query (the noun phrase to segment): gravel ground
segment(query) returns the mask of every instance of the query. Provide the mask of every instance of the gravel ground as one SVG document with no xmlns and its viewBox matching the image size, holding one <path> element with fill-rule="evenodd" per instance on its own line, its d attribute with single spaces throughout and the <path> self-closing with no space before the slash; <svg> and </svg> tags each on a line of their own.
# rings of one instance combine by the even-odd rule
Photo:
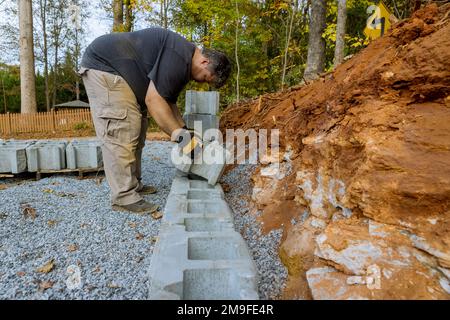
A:
<svg viewBox="0 0 450 320">
<path fill-rule="evenodd" d="M 240 232 L 246 241 L 257 268 L 260 277 L 258 285 L 259 294 L 261 299 L 277 299 L 281 293 L 285 285 L 287 277 L 287 270 L 281 262 L 279 258 L 278 251 L 282 235 L 282 229 L 274 230 L 265 235 L 262 235 L 260 224 L 256 219 L 260 212 L 255 215 L 249 213 L 249 205 L 245 198 L 251 197 L 252 189 L 250 179 L 252 174 L 257 167 L 253 165 L 239 165 L 222 177 L 221 181 L 232 187 L 229 192 L 225 193 L 227 202 L 234 211 L 235 228 Z"/>
<path fill-rule="evenodd" d="M 0 299 L 147 299 L 147 273 L 155 241 L 159 231 L 160 220 L 154 220 L 151 216 L 111 211 L 108 185 L 103 175 L 82 180 L 70 175 L 55 175 L 36 181 L 32 180 L 18 181 L 5 179 L 1 182 L 8 187 L 0 192 Z M 233 187 L 225 196 L 235 214 L 235 226 L 247 242 L 260 276 L 259 291 L 261 299 L 276 299 L 283 288 L 288 272 L 279 260 L 278 249 L 282 232 L 277 230 L 263 236 L 255 216 L 248 213 L 248 202 L 242 197 L 251 195 L 250 177 L 256 166 L 240 165 L 223 177 L 222 181 Z M 158 187 L 158 194 L 144 196 L 147 200 L 157 203 L 163 210 L 175 171 L 169 160 L 171 143 L 165 142 L 147 142 L 143 158 L 143 182 Z M 80 276 L 74 287 L 68 281 L 74 277 L 73 270 L 79 271 Z M 23 209 L 27 206 L 32 208 L 26 216 Z"/>
<path fill-rule="evenodd" d="M 159 233 L 160 220 L 154 220 L 151 216 L 112 211 L 110 207 L 109 188 L 105 179 L 101 182 L 97 179 L 78 180 L 75 176 L 57 175 L 37 181 L 28 180 L 18 185 L 10 180 L 4 180 L 8 187 L 0 192 L 0 299 L 147 299 L 146 273 L 149 266 L 155 238 Z M 143 158 L 143 183 L 157 186 L 158 194 L 145 196 L 146 200 L 159 204 L 163 210 L 175 170 L 169 160 L 171 143 L 163 142 L 147 142 Z M 66 282 L 68 278 L 76 276 L 67 268 L 72 265 L 77 267 L 81 275 L 81 286 L 69 289 Z M 36 216 L 33 220 L 32 209 L 28 217 L 23 214 L 23 206 L 28 206 L 35 209 Z M 52 260 L 54 267 L 47 273 L 37 271 Z"/>
</svg>

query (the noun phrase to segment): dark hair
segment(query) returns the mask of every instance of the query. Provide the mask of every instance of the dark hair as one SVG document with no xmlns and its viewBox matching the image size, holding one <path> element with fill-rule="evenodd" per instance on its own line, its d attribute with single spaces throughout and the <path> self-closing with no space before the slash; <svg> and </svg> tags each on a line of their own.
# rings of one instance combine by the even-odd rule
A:
<svg viewBox="0 0 450 320">
<path fill-rule="evenodd" d="M 208 68 L 215 76 L 214 78 L 213 85 L 215 88 L 219 88 L 223 86 L 227 80 L 231 72 L 231 64 L 229 60 L 225 54 L 219 51 L 203 48 L 202 53 L 205 57 L 209 59 L 209 63 Z"/>
</svg>

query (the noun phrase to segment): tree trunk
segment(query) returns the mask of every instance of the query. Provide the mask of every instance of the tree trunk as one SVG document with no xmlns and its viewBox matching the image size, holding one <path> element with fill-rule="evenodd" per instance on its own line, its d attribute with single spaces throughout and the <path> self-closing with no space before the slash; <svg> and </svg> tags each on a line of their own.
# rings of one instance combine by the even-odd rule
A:
<svg viewBox="0 0 450 320">
<path fill-rule="evenodd" d="M 123 31 L 124 26 L 123 23 L 123 0 L 113 0 L 113 14 L 114 18 L 113 23 L 113 32 L 119 32 Z"/>
<path fill-rule="evenodd" d="M 131 5 L 131 1 L 129 0 L 124 0 L 125 10 L 125 20 L 124 31 L 127 32 L 131 32 L 133 28 L 134 22 L 133 6 Z"/>
<path fill-rule="evenodd" d="M 285 47 L 283 67 L 282 74 L 281 89 L 285 88 L 284 87 L 285 79 L 287 64 L 288 54 L 291 37 L 293 22 L 296 14 L 296 10 L 298 5 L 298 0 L 294 2 L 294 7 L 292 8 L 290 19 L 287 20 L 289 24 L 286 28 L 286 43 Z"/>
<path fill-rule="evenodd" d="M 57 43 L 55 43 L 55 48 L 54 63 L 53 82 L 53 99 L 52 103 L 53 106 L 56 105 L 57 86 L 57 81 L 58 63 L 58 54 L 59 44 Z"/>
<path fill-rule="evenodd" d="M 334 61 L 334 66 L 336 67 L 343 62 L 344 58 L 345 41 L 347 12 L 346 5 L 346 0 L 338 0 L 338 13 L 337 22 L 336 39 L 336 43 Z"/>
<path fill-rule="evenodd" d="M 167 0 L 163 0 L 164 4 L 164 23 L 163 25 L 166 30 L 168 27 L 168 11 L 169 1 Z"/>
<path fill-rule="evenodd" d="M 37 111 L 36 97 L 35 76 L 34 53 L 32 7 L 32 0 L 19 0 L 19 18 L 20 40 L 20 72 L 21 94 L 21 113 L 36 113 Z"/>
<path fill-rule="evenodd" d="M 315 0 L 311 2 L 311 8 L 310 27 L 308 47 L 308 53 L 306 67 L 304 74 L 305 80 L 312 80 L 317 78 L 319 74 L 324 71 L 325 63 L 325 48 L 326 44 L 324 38 L 323 40 L 322 35 L 326 26 L 326 0 Z"/>
<path fill-rule="evenodd" d="M 237 69 L 236 82 L 236 101 L 240 101 L 240 89 L 239 84 L 240 72 L 240 68 L 238 50 L 239 36 L 238 38 L 239 25 L 240 17 L 239 15 L 238 4 L 237 0 L 235 0 L 236 17 L 235 38 L 235 56 Z"/>
<path fill-rule="evenodd" d="M 46 110 L 50 112 L 50 97 L 49 88 L 48 57 L 48 47 L 47 24 L 47 0 L 40 0 L 40 12 L 41 12 L 40 16 L 42 25 L 43 39 L 43 50 L 44 70 L 44 74 L 45 94 Z"/>
</svg>

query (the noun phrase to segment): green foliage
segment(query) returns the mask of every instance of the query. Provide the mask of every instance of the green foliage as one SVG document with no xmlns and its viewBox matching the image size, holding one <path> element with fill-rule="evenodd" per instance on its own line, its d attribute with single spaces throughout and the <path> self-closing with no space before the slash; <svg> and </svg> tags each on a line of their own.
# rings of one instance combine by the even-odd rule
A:
<svg viewBox="0 0 450 320">
<path fill-rule="evenodd" d="M 90 127 L 90 125 L 88 123 L 84 122 L 79 122 L 81 123 L 76 123 L 74 126 L 74 130 L 80 130 L 89 129 Z"/>
<path fill-rule="evenodd" d="M 154 24 L 167 20 L 169 28 L 181 34 L 198 45 L 223 51 L 230 59 L 234 67 L 228 83 L 220 89 L 222 107 L 236 101 L 237 64 L 235 53 L 236 45 L 240 68 L 239 82 L 241 99 L 251 98 L 265 93 L 279 90 L 281 86 L 287 37 L 290 18 L 294 15 L 292 32 L 287 49 L 285 87 L 295 85 L 302 81 L 307 59 L 310 5 L 311 1 L 303 0 L 266 0 L 262 1 L 250 0 L 224 0 L 219 2 L 215 0 L 131 0 L 130 4 L 136 14 L 136 23 L 139 17 Z M 74 47 L 72 42 L 60 55 L 63 59 L 56 68 L 52 65 L 49 71 L 50 89 L 56 88 L 56 103 L 66 102 L 75 99 L 75 82 L 77 76 L 74 71 L 76 64 Z M 363 33 L 368 16 L 366 11 L 368 7 L 378 1 L 360 0 L 347 0 L 347 26 L 345 55 L 354 54 L 369 44 Z M 6 98 L 7 110 L 11 112 L 18 112 L 20 108 L 20 91 L 19 70 L 17 66 L 0 65 L 0 76 L 4 83 L 5 100 L 2 85 L 0 81 L 0 112 L 4 112 L 4 103 Z M 326 70 L 332 70 L 336 36 L 337 0 L 327 0 L 327 25 L 322 37 L 326 40 Z M 385 4 L 401 19 L 410 15 L 413 1 L 405 0 L 386 0 Z M 45 111 L 44 77 L 38 73 L 36 77 L 38 110 Z M 203 90 L 210 90 L 209 85 L 192 82 L 184 89 Z M 80 80 L 81 99 L 87 102 L 87 96 Z M 178 100 L 180 108 L 184 107 L 184 90 Z M 107 4 L 105 10 L 111 10 L 111 0 L 101 0 Z M 167 16 L 162 14 L 160 5 L 167 6 Z M 56 72 L 56 84 L 52 79 Z M 238 35 L 236 42 L 236 26 Z"/>
<path fill-rule="evenodd" d="M 20 112 L 20 69 L 16 66 L 11 66 L 3 64 L 0 64 L 0 112 L 5 114 L 5 101 L 6 103 L 6 112 Z"/>
</svg>

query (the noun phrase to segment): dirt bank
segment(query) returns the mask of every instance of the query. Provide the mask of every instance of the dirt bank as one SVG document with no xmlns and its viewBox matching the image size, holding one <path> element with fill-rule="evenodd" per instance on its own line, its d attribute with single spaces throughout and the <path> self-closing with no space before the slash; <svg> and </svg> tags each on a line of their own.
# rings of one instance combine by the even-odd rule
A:
<svg viewBox="0 0 450 320">
<path fill-rule="evenodd" d="M 222 116 L 221 128 L 263 128 L 280 130 L 280 146 L 285 159 L 276 175 L 270 176 L 258 169 L 253 177 L 254 186 L 252 200 L 263 213 L 261 217 L 266 232 L 281 226 L 284 230 L 284 241 L 280 247 L 280 257 L 289 270 L 289 281 L 284 298 L 344 299 L 350 298 L 385 299 L 450 299 L 450 41 L 449 4 L 441 7 L 430 5 L 414 14 L 411 19 L 396 24 L 393 30 L 329 74 L 312 83 L 229 107 Z M 295 218 L 299 223 L 290 223 Z"/>
</svg>

